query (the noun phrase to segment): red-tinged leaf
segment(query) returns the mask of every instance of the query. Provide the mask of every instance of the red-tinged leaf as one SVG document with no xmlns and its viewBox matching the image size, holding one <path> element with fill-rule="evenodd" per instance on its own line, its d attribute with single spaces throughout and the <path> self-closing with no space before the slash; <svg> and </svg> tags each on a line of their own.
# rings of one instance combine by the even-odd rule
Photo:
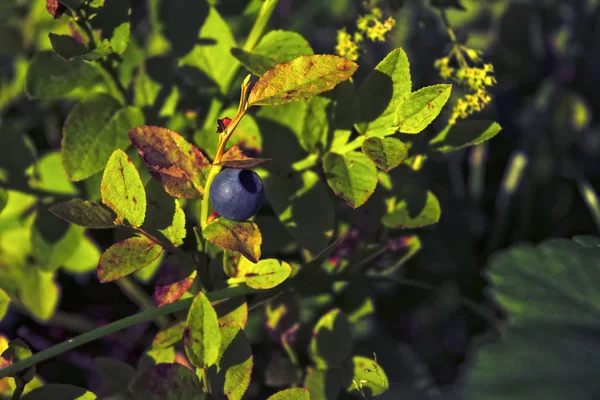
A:
<svg viewBox="0 0 600 400">
<path fill-rule="evenodd" d="M 168 193 L 175 197 L 196 198 L 203 194 L 210 163 L 199 149 L 185 140 L 180 134 L 165 128 L 154 126 L 140 126 L 129 131 L 129 138 L 137 150 L 152 176 L 160 182 Z"/>
<path fill-rule="evenodd" d="M 232 121 L 232 119 L 227 117 L 225 117 L 221 119 L 217 119 L 217 123 L 218 125 L 217 129 L 217 133 L 221 133 L 225 131 Z"/>
<path fill-rule="evenodd" d="M 300 301 L 298 295 L 290 291 L 286 291 L 269 302 L 264 309 L 265 327 L 268 334 L 272 341 L 276 342 L 280 342 L 283 333 L 293 327 L 293 325 L 299 322 L 300 314 Z"/>
<path fill-rule="evenodd" d="M 60 18 L 66 9 L 66 7 L 62 4 L 57 1 L 59 0 L 46 0 L 46 10 L 52 15 L 54 19 L 56 19 Z"/>
<path fill-rule="evenodd" d="M 357 64 L 345 58 L 332 55 L 302 55 L 291 61 L 278 64 L 266 72 L 253 87 L 248 99 L 248 105 L 253 106 L 264 106 L 282 104 L 310 97 L 332 89 L 338 84 L 350 78 L 358 68 Z"/>
<path fill-rule="evenodd" d="M 181 263 L 165 262 L 159 269 L 156 280 L 155 297 L 158 306 L 166 305 L 178 300 L 192 285 L 197 273 L 196 269 L 192 265 L 183 262 Z"/>
<path fill-rule="evenodd" d="M 152 349 L 164 349 L 170 347 L 174 345 L 183 339 L 186 323 L 185 321 L 181 321 L 164 330 L 160 331 L 155 337 L 152 343 Z"/>
<path fill-rule="evenodd" d="M 195 367 L 200 368 L 208 367 L 214 364 L 218 360 L 221 343 L 221 336 L 216 312 L 212 305 L 204 293 L 200 292 L 195 296 L 187 316 L 187 325 L 184 334 L 184 345 L 186 353 L 190 361 Z"/>
<path fill-rule="evenodd" d="M 231 168 L 252 168 L 259 165 L 271 160 L 268 158 L 253 158 L 246 156 L 238 145 L 234 145 L 224 154 L 221 160 L 218 164 L 219 165 Z"/>
<path fill-rule="evenodd" d="M 154 261 L 161 255 L 163 250 L 161 246 L 153 243 L 144 238 L 138 237 L 133 237 L 117 243 L 108 248 L 100 257 L 97 274 L 98 272 L 99 281 L 103 283 L 112 281 L 128 275 L 150 264 Z"/>
<path fill-rule="evenodd" d="M 196 400 L 208 399 L 208 395 L 203 393 L 202 386 L 195 372 L 180 364 L 163 364 L 161 363 L 147 368 L 139 373 L 129 385 L 130 391 L 135 394 L 135 398 L 146 399 L 198 399 Z"/>
<path fill-rule="evenodd" d="M 209 224 L 202 232 L 203 237 L 210 242 L 224 249 L 241 253 L 243 255 L 251 261 L 256 262 L 260 259 L 261 253 L 262 235 L 256 223 L 252 222 L 236 222 L 219 217 Z"/>
</svg>

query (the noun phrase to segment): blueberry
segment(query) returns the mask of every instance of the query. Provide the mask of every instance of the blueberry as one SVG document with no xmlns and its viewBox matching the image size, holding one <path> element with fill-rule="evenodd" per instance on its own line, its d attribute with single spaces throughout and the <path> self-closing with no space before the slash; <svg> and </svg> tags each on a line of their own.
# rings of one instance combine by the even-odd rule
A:
<svg viewBox="0 0 600 400">
<path fill-rule="evenodd" d="M 263 203 L 264 195 L 264 187 L 261 179 L 254 171 L 247 169 L 228 168 L 220 172 L 214 179 L 210 188 L 210 201 L 213 207 L 218 214 L 227 219 L 240 222 L 248 219 L 257 213 Z"/>
</svg>

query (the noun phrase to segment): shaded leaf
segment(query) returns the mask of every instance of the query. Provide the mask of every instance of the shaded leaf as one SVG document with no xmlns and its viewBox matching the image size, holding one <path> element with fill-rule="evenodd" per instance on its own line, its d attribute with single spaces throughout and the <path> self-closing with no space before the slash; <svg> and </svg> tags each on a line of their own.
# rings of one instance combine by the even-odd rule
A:
<svg viewBox="0 0 600 400">
<path fill-rule="evenodd" d="M 242 328 L 245 328 L 248 318 L 248 305 L 245 298 L 242 296 L 234 297 L 216 302 L 212 303 L 217 313 L 220 326 L 228 323 L 233 322 Z"/>
<path fill-rule="evenodd" d="M 129 131 L 129 137 L 131 141 L 137 148 L 140 155 L 153 177 L 161 182 L 167 193 L 175 197 L 196 198 L 203 194 L 210 163 L 197 147 L 189 143 L 179 134 L 168 129 L 154 126 L 141 126 Z"/>
<path fill-rule="evenodd" d="M 264 35 L 256 47 L 250 53 L 240 48 L 232 48 L 231 53 L 235 57 L 252 73 L 259 76 L 279 63 L 290 61 L 301 55 L 310 54 L 314 53 L 309 43 L 300 34 L 291 31 L 277 30 L 273 30 Z"/>
<path fill-rule="evenodd" d="M 272 352 L 274 353 L 265 370 L 265 384 L 266 386 L 278 388 L 283 387 L 287 387 L 296 382 L 298 382 L 302 375 L 302 371 L 290 361 L 288 357 L 283 355 L 279 352 Z M 308 392 L 306 394 L 308 397 Z"/>
<path fill-rule="evenodd" d="M 125 132 L 134 127 L 144 123 L 144 116 L 138 108 L 132 107 L 124 107 L 114 98 L 104 93 L 97 93 L 88 97 L 74 107 L 68 115 L 63 128 L 62 153 L 65 170 L 70 178 L 75 181 L 80 181 L 89 177 L 103 169 L 114 150 L 119 149 L 126 149 L 129 145 L 129 141 Z"/>
<path fill-rule="evenodd" d="M 99 204 L 91 201 L 78 199 L 74 199 L 56 203 L 49 207 L 49 211 L 58 217 L 70 223 L 84 227 L 96 229 L 101 229 L 114 228 L 116 215 L 111 209 L 102 204 Z"/>
<path fill-rule="evenodd" d="M 375 68 L 365 79 L 362 83 L 355 98 L 355 106 L 358 110 L 358 121 L 355 126 L 360 133 L 370 136 L 383 136 L 392 134 L 398 129 L 397 118 L 398 111 L 404 97 L 411 93 L 412 86 L 409 61 L 407 56 L 403 49 L 399 48 L 391 51 Z"/>
<path fill-rule="evenodd" d="M 365 154 L 355 151 L 342 154 L 328 153 L 323 160 L 323 165 L 326 176 L 327 182 L 337 196 L 343 198 L 350 207 L 356 208 L 364 204 L 374 192 L 377 185 L 377 169 L 375 165 Z"/>
<path fill-rule="evenodd" d="M 102 43 L 106 43 L 115 53 L 120 54 L 124 52 L 129 42 L 130 32 L 130 24 L 129 20 L 131 12 L 130 2 L 118 0 L 102 0 L 101 6 L 95 10 L 96 14 L 90 21 L 93 29 L 101 35 Z"/>
<path fill-rule="evenodd" d="M 311 400 L 328 400 L 337 399 L 343 385 L 342 382 L 342 374 L 340 369 L 321 369 L 308 367 L 304 382 L 304 386 L 309 392 Z"/>
<path fill-rule="evenodd" d="M 350 78 L 358 68 L 357 64 L 345 58 L 332 55 L 304 55 L 288 62 L 278 64 L 264 74 L 252 88 L 248 100 L 250 106 L 261 106 L 281 104 L 310 97 L 332 89 L 338 84 Z"/>
<path fill-rule="evenodd" d="M 312 153 L 319 151 L 323 151 L 327 145 L 328 134 L 330 128 L 329 123 L 333 100 L 323 96 L 314 96 L 306 100 L 306 108 L 304 114 L 303 126 L 299 136 L 299 141 L 301 145 L 307 152 Z"/>
<path fill-rule="evenodd" d="M 183 244 L 183 240 L 186 236 L 186 221 L 185 214 L 178 200 L 167 194 L 159 182 L 155 180 L 149 180 L 145 186 L 147 207 L 146 214 L 147 216 L 142 227 L 145 231 L 157 236 L 161 239 L 163 238 L 170 242 L 176 247 Z"/>
<path fill-rule="evenodd" d="M 289 388 L 291 389 L 286 389 L 278 392 L 269 397 L 267 400 L 311 400 L 310 394 L 308 390 L 303 388 Z"/>
<path fill-rule="evenodd" d="M 292 271 L 291 267 L 288 263 L 274 259 L 267 259 L 261 260 L 256 263 L 251 262 L 246 259 L 242 259 L 238 266 L 238 278 L 244 278 L 246 285 L 255 289 L 269 289 L 279 285 L 289 277 Z"/>
<path fill-rule="evenodd" d="M 210 242 L 224 249 L 241 253 L 245 257 L 254 262 L 258 262 L 261 255 L 261 250 L 262 236 L 258 227 L 255 222 L 237 222 L 218 217 L 208 225 L 202 232 L 203 237 Z"/>
<path fill-rule="evenodd" d="M 192 262 L 187 262 L 179 258 L 178 262 L 168 261 L 164 262 L 158 271 L 156 281 L 155 296 L 158 307 L 178 300 L 192 285 L 196 277 L 197 272 L 195 267 Z"/>
<path fill-rule="evenodd" d="M 114 390 L 119 391 L 126 392 L 129 384 L 135 376 L 136 372 L 134 368 L 127 364 L 114 358 L 104 357 L 96 357 L 93 361 L 95 367 L 98 373 L 102 378 L 104 382 Z"/>
<path fill-rule="evenodd" d="M 93 393 L 85 389 L 73 385 L 65 384 L 50 383 L 33 390 L 22 397 L 21 400 L 37 400 L 60 399 L 94 400 L 98 397 Z"/>
<path fill-rule="evenodd" d="M 250 345 L 243 330 L 236 324 L 231 322 L 221 327 L 220 326 L 221 345 L 215 367 L 208 370 L 208 375 L 211 388 L 219 388 L 226 395 L 228 400 L 241 400 L 249 385 L 250 381 L 253 364 L 253 358 Z"/>
<path fill-rule="evenodd" d="M 10 303 L 10 297 L 1 287 L 0 290 L 0 323 L 8 310 Z"/>
<path fill-rule="evenodd" d="M 47 99 L 59 97 L 66 95 L 77 87 L 86 85 L 92 82 L 99 75 L 94 67 L 82 61 L 76 60 L 68 62 L 52 51 L 43 51 L 35 54 L 29 66 L 26 82 L 26 92 L 30 97 Z"/>
<path fill-rule="evenodd" d="M 104 283 L 112 281 L 128 275 L 150 264 L 161 255 L 163 250 L 161 246 L 153 243 L 142 237 L 132 237 L 111 246 L 101 255 L 98 266 L 98 275 L 100 282 Z"/>
<path fill-rule="evenodd" d="M 55 273 L 42 270 L 34 265 L 28 265 L 23 270 L 23 276 L 20 282 L 19 298 L 24 307 L 36 318 L 42 321 L 47 321 L 53 316 L 58 304 L 60 293 L 60 289 L 58 285 L 55 281 Z"/>
<path fill-rule="evenodd" d="M 280 295 L 268 302 L 264 309 L 265 328 L 271 340 L 275 342 L 280 342 L 283 334 L 299 322 L 300 316 L 300 302 L 297 294 L 289 291 L 285 291 Z"/>
<path fill-rule="evenodd" d="M 90 50 L 87 45 L 81 42 L 69 35 L 64 35 L 49 33 L 49 38 L 52 46 L 55 52 L 68 62 L 75 60 L 92 61 L 100 59 L 112 53 L 112 48 L 107 40 L 102 41 L 97 48 Z"/>
<path fill-rule="evenodd" d="M 145 220 L 146 208 L 146 193 L 138 172 L 131 160 L 122 150 L 115 150 L 110 157 L 103 174 L 101 186 L 101 190 L 102 202 L 112 209 L 117 215 L 120 222 L 127 223 L 136 228 L 141 226 Z"/>
<path fill-rule="evenodd" d="M 400 132 L 410 134 L 419 133 L 429 125 L 440 113 L 443 107 L 449 99 L 451 93 L 452 85 L 444 84 L 440 84 L 422 88 L 406 96 L 400 105 L 397 115 L 397 121 Z"/>
<path fill-rule="evenodd" d="M 148 400 L 198 400 L 207 399 L 202 390 L 202 386 L 196 374 L 191 370 L 180 364 L 170 364 L 162 363 L 157 365 L 148 367 L 136 376 L 129 386 L 131 391 L 136 398 L 142 398 Z"/>
<path fill-rule="evenodd" d="M 66 272 L 78 274 L 82 274 L 94 271 L 97 267 L 101 253 L 100 250 L 96 244 L 86 237 L 84 237 L 77 248 L 77 249 L 69 259 L 63 264 L 63 268 Z"/>
<path fill-rule="evenodd" d="M 195 297 L 188 313 L 187 320 L 187 325 L 184 334 L 184 343 L 186 353 L 192 364 L 198 368 L 208 367 L 214 364 L 218 360 L 221 343 L 221 336 L 216 312 L 205 294 L 200 291 Z"/>
<path fill-rule="evenodd" d="M 362 393 L 367 396 L 377 396 L 386 391 L 389 387 L 389 382 L 387 377 L 381 366 L 375 360 L 360 356 L 354 356 L 346 367 L 347 371 L 345 372 L 350 376 L 352 376 L 352 382 L 346 388 L 347 392 Z"/>
<path fill-rule="evenodd" d="M 374 162 L 377 167 L 386 172 L 400 165 L 406 158 L 408 154 L 408 150 L 406 145 L 398 139 L 394 138 L 379 138 L 373 137 L 365 140 L 362 145 L 362 151 Z"/>
<path fill-rule="evenodd" d="M 157 333 L 152 342 L 152 349 L 164 349 L 172 346 L 183 340 L 186 321 L 181 321 Z"/>
<path fill-rule="evenodd" d="M 312 338 L 310 343 L 309 354 L 317 368 L 324 368 L 340 366 L 346 361 L 349 356 L 352 349 L 352 344 L 351 327 L 347 317 L 340 309 L 335 308 L 330 311 L 319 320 L 313 330 Z"/>
<path fill-rule="evenodd" d="M 238 145 L 233 145 L 222 157 L 221 162 L 216 164 L 219 165 L 231 168 L 252 168 L 259 165 L 271 160 L 267 158 L 252 158 L 244 155 L 242 151 Z"/>
<path fill-rule="evenodd" d="M 432 152 L 443 153 L 447 153 L 458 150 L 462 148 L 479 144 L 492 138 L 500 132 L 502 128 L 498 123 L 492 121 L 478 120 L 467 120 L 463 121 L 457 121 L 454 125 L 449 125 L 429 141 L 429 148 Z"/>
</svg>

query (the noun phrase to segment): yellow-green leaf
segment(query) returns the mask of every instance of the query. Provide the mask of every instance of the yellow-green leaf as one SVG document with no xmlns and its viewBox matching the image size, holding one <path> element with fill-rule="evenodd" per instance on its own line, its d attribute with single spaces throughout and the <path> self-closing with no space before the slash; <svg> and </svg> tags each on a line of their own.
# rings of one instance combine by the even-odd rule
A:
<svg viewBox="0 0 600 400">
<path fill-rule="evenodd" d="M 184 334 L 184 344 L 186 353 L 192 364 L 198 368 L 204 368 L 215 364 L 218 359 L 221 343 L 221 335 L 217 315 L 215 310 L 204 293 L 200 292 L 195 296 L 187 316 L 187 325 Z"/>
<path fill-rule="evenodd" d="M 98 276 L 100 281 L 104 283 L 112 281 L 128 275 L 150 264 L 160 256 L 163 250 L 161 246 L 153 243 L 142 237 L 132 237 L 111 246 L 101 255 L 98 266 Z"/>
<path fill-rule="evenodd" d="M 245 278 L 245 282 L 247 286 L 257 289 L 270 289 L 284 282 L 291 274 L 292 270 L 290 265 L 284 261 L 282 261 L 275 259 L 266 259 L 258 261 L 258 263 L 254 263 L 246 259 L 242 259 L 238 266 L 238 278 Z"/>
<path fill-rule="evenodd" d="M 202 230 L 203 237 L 210 242 L 224 249 L 238 252 L 253 262 L 257 262 L 260 258 L 261 254 L 262 235 L 256 223 L 247 221 L 243 222 L 237 222 L 218 217 Z"/>
<path fill-rule="evenodd" d="M 353 151 L 342 154 L 328 153 L 323 160 L 323 165 L 327 181 L 329 185 L 337 196 L 343 198 L 350 207 L 356 208 L 364 204 L 374 192 L 377 185 L 377 169 L 374 163 L 364 154 L 360 152 Z"/>
<path fill-rule="evenodd" d="M 446 84 L 440 84 L 423 88 L 406 96 L 399 107 L 396 120 L 399 127 L 400 132 L 410 134 L 415 134 L 420 132 L 428 126 L 440 113 L 443 107 L 449 99 L 451 93 L 452 85 Z"/>
<path fill-rule="evenodd" d="M 394 138 L 382 138 L 372 137 L 365 140 L 362 145 L 362 151 L 374 162 L 377 167 L 386 172 L 400 165 L 406 158 L 408 154 L 408 150 L 406 145 L 398 139 Z"/>
</svg>

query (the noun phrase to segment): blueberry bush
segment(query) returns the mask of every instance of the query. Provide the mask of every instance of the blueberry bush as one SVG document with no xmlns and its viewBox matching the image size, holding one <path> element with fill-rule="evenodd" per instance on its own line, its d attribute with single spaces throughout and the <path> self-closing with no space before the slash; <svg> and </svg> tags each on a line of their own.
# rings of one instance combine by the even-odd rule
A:
<svg viewBox="0 0 600 400">
<path fill-rule="evenodd" d="M 271 400 L 392 399 L 593 399 L 599 395 L 595 378 L 599 326 L 600 244 L 600 205 L 594 188 L 599 144 L 593 111 L 599 107 L 591 83 L 600 3 L 592 0 L 551 1 L 467 0 L 359 1 L 343 0 L 3 0 L 0 11 L 0 399 L 267 399 Z"/>
</svg>

